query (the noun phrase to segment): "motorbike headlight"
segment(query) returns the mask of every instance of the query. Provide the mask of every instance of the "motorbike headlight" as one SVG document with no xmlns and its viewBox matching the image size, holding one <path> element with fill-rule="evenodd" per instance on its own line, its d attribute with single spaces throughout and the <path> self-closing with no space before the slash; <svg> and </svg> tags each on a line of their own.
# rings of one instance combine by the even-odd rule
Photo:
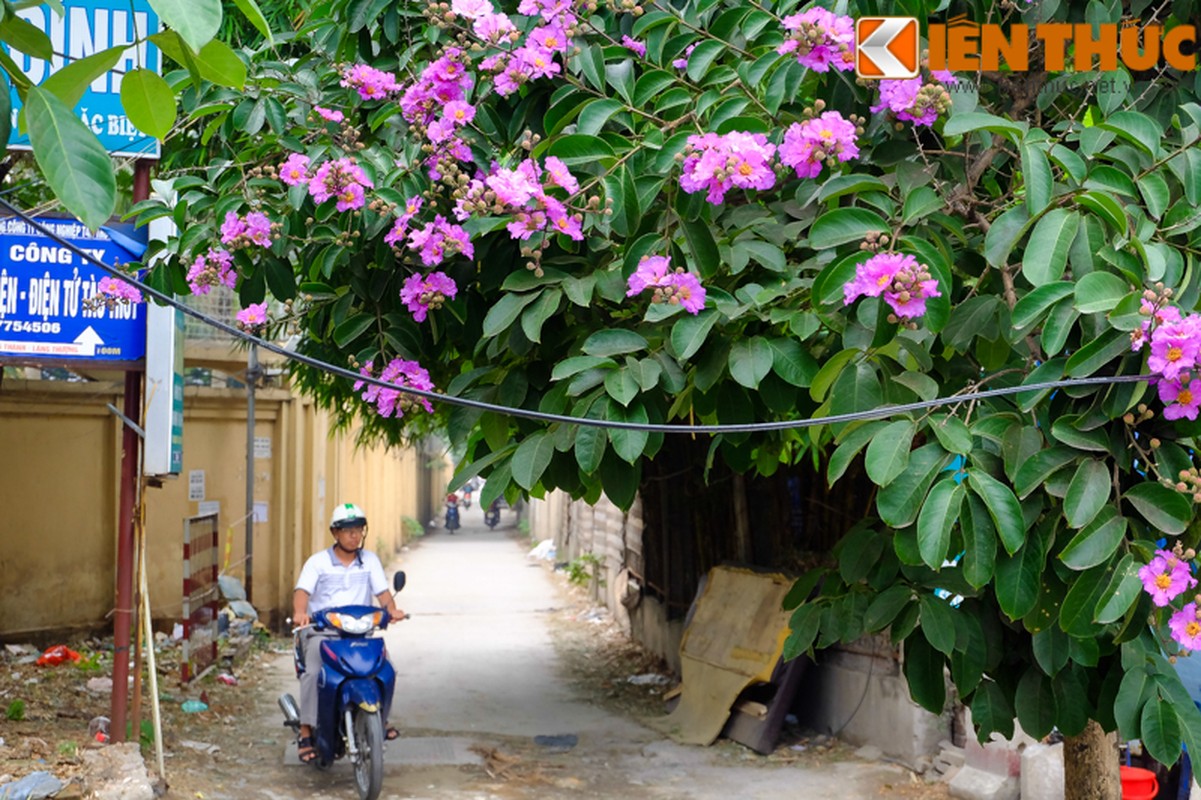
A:
<svg viewBox="0 0 1201 800">
<path fill-rule="evenodd" d="M 352 634 L 360 634 L 369 632 L 378 625 L 382 617 L 381 612 L 377 612 L 359 617 L 338 613 L 327 615 L 327 619 L 334 627 Z"/>
</svg>

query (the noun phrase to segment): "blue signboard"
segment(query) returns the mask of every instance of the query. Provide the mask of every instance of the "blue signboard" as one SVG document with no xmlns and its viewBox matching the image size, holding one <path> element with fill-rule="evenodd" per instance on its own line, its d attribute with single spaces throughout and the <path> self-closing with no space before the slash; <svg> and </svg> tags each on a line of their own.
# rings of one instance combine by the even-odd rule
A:
<svg viewBox="0 0 1201 800">
<path fill-rule="evenodd" d="M 97 136 L 105 148 L 114 155 L 159 158 L 159 141 L 136 129 L 127 118 L 120 100 L 121 77 L 124 73 L 140 66 L 161 74 L 161 54 L 157 47 L 145 41 L 146 36 L 159 32 L 160 21 L 146 0 L 64 0 L 65 13 L 61 16 L 47 4 L 23 9 L 15 13 L 47 34 L 51 41 L 55 55 L 50 63 L 4 47 L 33 84 L 40 85 L 51 74 L 73 61 L 116 46 L 129 45 L 113 70 L 96 79 L 86 91 L 74 110 Z M 13 122 L 9 148 L 30 149 L 28 133 L 18 131 L 17 114 L 22 104 L 14 89 L 11 93 L 13 108 Z"/>
<path fill-rule="evenodd" d="M 9 359 L 40 363 L 63 361 L 128 362 L 142 360 L 146 353 L 146 305 L 121 303 L 110 309 L 102 304 L 92 309 L 86 302 L 96 294 L 98 284 L 107 273 L 19 219 L 0 218 L 0 360 Z M 117 265 L 139 260 L 136 256 L 113 241 L 104 228 L 93 234 L 81 223 L 71 219 L 37 219 L 40 224 L 106 264 Z M 124 225 L 120 235 L 144 242 L 146 229 L 135 230 Z"/>
</svg>

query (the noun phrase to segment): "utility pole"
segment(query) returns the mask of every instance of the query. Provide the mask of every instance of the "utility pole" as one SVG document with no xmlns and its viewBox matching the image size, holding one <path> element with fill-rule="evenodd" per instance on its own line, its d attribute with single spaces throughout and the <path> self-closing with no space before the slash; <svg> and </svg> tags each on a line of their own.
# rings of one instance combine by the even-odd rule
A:
<svg viewBox="0 0 1201 800">
<path fill-rule="evenodd" d="M 252 342 L 249 347 L 248 366 L 246 375 L 247 391 L 246 467 L 245 502 L 246 506 L 245 529 L 245 590 L 248 602 L 253 602 L 253 563 L 254 511 L 255 421 L 256 417 L 255 404 L 256 386 L 260 373 L 256 344 Z"/>
</svg>

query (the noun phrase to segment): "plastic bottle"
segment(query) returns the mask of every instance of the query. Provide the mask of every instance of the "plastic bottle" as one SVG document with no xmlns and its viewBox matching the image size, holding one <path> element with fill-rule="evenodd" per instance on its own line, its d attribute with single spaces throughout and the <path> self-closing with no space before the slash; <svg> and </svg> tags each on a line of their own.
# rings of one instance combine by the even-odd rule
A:
<svg viewBox="0 0 1201 800">
<path fill-rule="evenodd" d="M 105 744 L 109 743 L 109 729 L 110 721 L 108 717 L 104 716 L 96 716 L 89 723 L 89 736 L 98 743 Z"/>
</svg>

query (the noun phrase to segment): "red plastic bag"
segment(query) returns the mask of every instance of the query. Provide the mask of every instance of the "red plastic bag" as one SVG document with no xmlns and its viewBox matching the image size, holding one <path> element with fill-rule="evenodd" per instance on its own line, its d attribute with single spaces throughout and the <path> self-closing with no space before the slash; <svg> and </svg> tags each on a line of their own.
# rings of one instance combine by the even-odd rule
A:
<svg viewBox="0 0 1201 800">
<path fill-rule="evenodd" d="M 78 662 L 81 658 L 80 654 L 70 649 L 65 645 L 57 645 L 49 648 L 37 659 L 37 665 L 42 666 L 53 666 L 58 665 L 68 660 L 74 662 Z"/>
</svg>

